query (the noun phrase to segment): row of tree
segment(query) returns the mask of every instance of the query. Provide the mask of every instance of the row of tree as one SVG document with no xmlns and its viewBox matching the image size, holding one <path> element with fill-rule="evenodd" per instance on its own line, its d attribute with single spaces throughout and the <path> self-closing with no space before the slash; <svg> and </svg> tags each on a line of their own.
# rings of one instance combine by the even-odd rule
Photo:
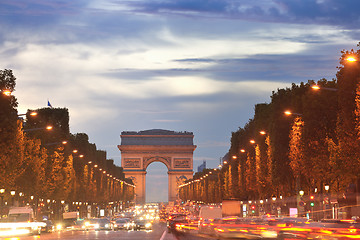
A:
<svg viewBox="0 0 360 240">
<path fill-rule="evenodd" d="M 17 101 L 14 95 L 0 94 L 0 188 L 5 189 L 4 196 L 6 201 L 11 198 L 9 193 L 12 189 L 18 193 L 22 192 L 28 199 L 33 196 L 37 199 L 50 199 L 59 201 L 74 202 L 105 203 L 112 201 L 131 201 L 134 197 L 134 188 L 130 179 L 125 179 L 122 168 L 114 165 L 114 161 L 106 158 L 106 151 L 97 150 L 96 145 L 89 142 L 87 134 L 83 133 L 71 134 L 69 128 L 69 114 L 67 108 L 45 108 L 27 111 L 25 118 L 19 117 L 17 110 Z M 11 70 L 0 70 L 0 90 L 3 94 L 5 89 L 14 92 L 16 79 Z M 49 125 L 53 126 L 51 132 L 44 129 Z M 31 112 L 36 112 L 37 116 L 32 116 Z"/>
<path fill-rule="evenodd" d="M 228 155 L 228 162 L 215 175 L 213 170 L 207 169 L 197 174 L 179 189 L 181 199 L 209 202 L 220 202 L 224 199 L 235 198 L 243 200 L 262 199 L 281 196 L 285 197 L 296 196 L 301 189 L 307 194 L 323 192 L 325 185 L 329 185 L 331 193 L 342 193 L 357 192 L 360 182 L 360 61 L 346 61 L 350 56 L 360 60 L 360 50 L 342 51 L 336 79 L 330 81 L 323 79 L 316 82 L 310 79 L 307 83 L 293 84 L 291 88 L 279 89 L 272 94 L 270 103 L 256 104 L 255 109 L 255 115 L 245 126 L 232 133 L 230 149 Z M 290 116 L 283 113 L 287 110 L 291 111 Z M 314 85 L 320 86 L 318 90 L 312 89 Z M 212 172 L 207 178 L 203 177 Z"/>
</svg>

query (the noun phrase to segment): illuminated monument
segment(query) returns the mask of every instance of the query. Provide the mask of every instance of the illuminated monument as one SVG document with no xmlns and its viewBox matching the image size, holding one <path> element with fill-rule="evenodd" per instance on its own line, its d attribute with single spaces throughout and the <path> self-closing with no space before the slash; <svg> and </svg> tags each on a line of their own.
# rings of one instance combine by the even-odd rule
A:
<svg viewBox="0 0 360 240">
<path fill-rule="evenodd" d="M 145 203 L 146 170 L 149 165 L 154 162 L 160 162 L 166 165 L 168 172 L 168 201 L 174 201 L 178 199 L 178 185 L 182 184 L 185 180 L 192 178 L 193 174 L 193 153 L 197 146 L 193 144 L 194 136 L 192 132 L 177 132 L 159 129 L 154 129 L 137 132 L 131 131 L 125 131 L 121 133 L 121 143 L 118 147 L 121 152 L 121 162 L 123 169 L 126 178 L 131 178 L 136 186 L 136 203 L 139 204 Z"/>
</svg>

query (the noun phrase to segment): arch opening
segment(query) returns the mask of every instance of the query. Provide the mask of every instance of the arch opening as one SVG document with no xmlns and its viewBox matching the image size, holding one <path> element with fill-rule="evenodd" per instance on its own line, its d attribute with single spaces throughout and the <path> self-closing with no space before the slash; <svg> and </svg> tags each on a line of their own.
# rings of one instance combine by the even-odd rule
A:
<svg viewBox="0 0 360 240">
<path fill-rule="evenodd" d="M 168 202 L 168 173 L 167 175 L 168 170 L 166 164 L 161 161 L 151 161 L 153 162 L 149 163 L 146 169 L 147 170 L 146 179 L 146 202 L 150 203 L 157 202 Z"/>
</svg>

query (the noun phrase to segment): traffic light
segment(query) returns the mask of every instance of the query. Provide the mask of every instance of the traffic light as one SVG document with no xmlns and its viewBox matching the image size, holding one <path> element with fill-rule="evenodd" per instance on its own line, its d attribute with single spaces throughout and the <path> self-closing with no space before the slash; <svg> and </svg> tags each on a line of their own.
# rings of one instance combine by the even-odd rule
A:
<svg viewBox="0 0 360 240">
<path fill-rule="evenodd" d="M 255 213 L 255 205 L 252 205 L 251 207 L 252 213 Z"/>
<path fill-rule="evenodd" d="M 315 198 L 312 194 L 310 197 L 310 206 L 313 207 L 315 206 L 314 200 Z"/>
</svg>

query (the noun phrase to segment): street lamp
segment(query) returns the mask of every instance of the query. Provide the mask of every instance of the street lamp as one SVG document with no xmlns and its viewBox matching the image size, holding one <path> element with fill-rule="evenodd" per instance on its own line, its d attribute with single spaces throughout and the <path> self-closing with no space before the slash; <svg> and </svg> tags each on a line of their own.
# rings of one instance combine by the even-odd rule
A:
<svg viewBox="0 0 360 240">
<path fill-rule="evenodd" d="M 348 62 L 356 62 L 357 60 L 355 57 L 351 56 L 346 59 Z"/>
<path fill-rule="evenodd" d="M 24 129 L 23 132 L 27 132 L 39 130 L 43 130 L 43 129 L 47 130 L 51 130 L 54 128 L 50 125 L 49 125 L 45 127 L 36 128 L 28 129 Z"/>
<path fill-rule="evenodd" d="M 338 91 L 338 89 L 334 88 L 321 87 L 318 85 L 312 85 L 311 87 L 312 89 L 317 91 L 318 90 L 323 90 L 334 91 Z"/>
<path fill-rule="evenodd" d="M 2 218 L 3 213 L 2 209 L 3 211 L 3 201 L 5 189 L 1 188 L 3 189 L 0 189 L 1 204 L 0 202 L 1 205 L 0 206 L 0 218 Z"/>
<path fill-rule="evenodd" d="M 11 191 L 10 192 L 10 193 L 12 197 L 12 206 L 14 206 L 14 200 L 16 192 L 17 191 L 13 190 Z"/>
<path fill-rule="evenodd" d="M 288 116 L 292 115 L 296 115 L 300 116 L 303 114 L 291 112 L 290 110 L 286 110 L 285 112 L 284 110 L 284 114 Z"/>
<path fill-rule="evenodd" d="M 35 111 L 33 111 L 28 114 L 31 116 L 37 116 L 38 113 Z M 25 113 L 23 114 L 19 114 L 16 116 L 24 116 L 27 114 Z"/>
<path fill-rule="evenodd" d="M 11 95 L 11 91 L 9 90 L 0 90 L 2 94 L 6 96 L 10 96 Z"/>
</svg>

